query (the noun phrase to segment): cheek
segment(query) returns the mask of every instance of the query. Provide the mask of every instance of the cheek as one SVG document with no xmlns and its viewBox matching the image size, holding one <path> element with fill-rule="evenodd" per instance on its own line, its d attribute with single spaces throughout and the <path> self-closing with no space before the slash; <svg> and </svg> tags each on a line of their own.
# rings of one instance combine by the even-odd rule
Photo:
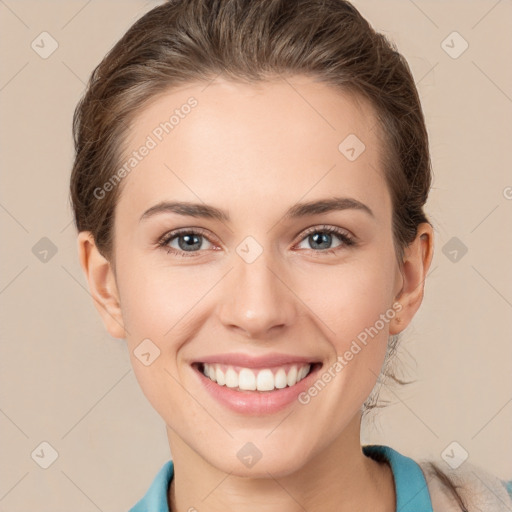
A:
<svg viewBox="0 0 512 512">
<path fill-rule="evenodd" d="M 338 352 L 346 350 L 346 344 L 373 326 L 391 306 L 394 277 L 393 258 L 388 254 L 387 259 L 382 256 L 385 252 L 368 251 L 360 253 L 337 265 L 308 264 L 306 268 L 291 269 L 286 279 L 294 293 L 290 293 L 288 300 L 299 302 L 298 309 L 302 309 L 307 318 L 322 330 Z M 161 263 L 149 265 L 143 259 L 128 255 L 119 263 L 118 277 L 123 315 L 128 334 L 127 339 L 132 350 L 143 339 L 150 338 L 158 345 L 169 350 L 173 340 L 180 340 L 183 334 L 195 329 L 192 323 L 198 324 L 201 317 L 207 315 L 205 296 L 209 294 L 223 272 L 209 267 L 193 266 L 171 267 Z M 387 322 L 383 331 L 386 337 L 388 326 Z M 294 322 L 303 322 L 299 316 Z"/>
<path fill-rule="evenodd" d="M 183 324 L 187 323 L 188 318 L 193 316 L 194 309 L 214 281 L 214 276 L 205 275 L 204 279 L 192 270 L 183 268 L 173 269 L 157 265 L 148 265 L 147 261 L 140 261 L 135 263 L 132 268 L 138 268 L 137 272 L 128 271 L 129 265 L 119 269 L 119 275 L 121 302 L 123 317 L 128 333 L 130 343 L 136 343 L 139 339 L 148 337 L 160 345 L 165 341 L 167 345 L 175 336 L 176 331 L 180 330 Z"/>
<path fill-rule="evenodd" d="M 333 266 L 327 271 L 323 269 L 313 269 L 306 278 L 300 280 L 297 284 L 298 294 L 314 315 L 325 324 L 326 330 L 332 334 L 328 336 L 345 340 L 358 335 L 361 331 L 374 325 L 381 315 L 390 309 L 393 303 L 393 292 L 394 276 L 392 264 L 384 265 L 377 261 L 372 264 L 360 262 L 361 264 Z"/>
<path fill-rule="evenodd" d="M 194 317 L 194 307 L 206 290 L 191 278 L 187 278 L 182 273 L 141 263 L 131 268 L 138 268 L 139 272 L 132 272 L 119 270 L 120 289 L 123 319 L 127 328 L 127 335 L 126 339 L 134 372 L 142 391 L 150 403 L 166 420 L 165 415 L 179 407 L 183 392 L 179 384 L 178 357 L 181 347 L 191 338 L 190 324 L 188 320 Z"/>
<path fill-rule="evenodd" d="M 329 418 L 333 425 L 341 429 L 346 419 L 357 412 L 374 387 L 383 364 L 388 344 L 390 322 L 395 317 L 396 311 L 393 307 L 393 261 L 391 257 L 387 262 L 375 260 L 372 265 L 362 261 L 357 264 L 335 267 L 326 275 L 322 272 L 310 275 L 310 282 L 315 283 L 315 287 L 309 286 L 306 303 L 312 312 L 310 318 L 316 318 L 316 326 L 322 330 L 325 338 L 333 350 L 332 358 L 319 377 L 322 382 L 316 382 L 304 398 L 304 403 L 313 402 L 320 390 L 326 386 L 330 391 L 322 395 L 322 399 L 316 402 L 317 411 Z M 342 397 L 343 407 L 346 415 L 340 414 L 340 397 Z"/>
<path fill-rule="evenodd" d="M 379 257 L 369 254 L 349 264 L 331 267 L 327 273 L 324 269 L 309 273 L 307 282 L 301 283 L 298 295 L 306 298 L 304 302 L 312 312 L 310 317 L 315 319 L 316 324 L 323 332 L 333 351 L 331 374 L 336 376 L 333 388 L 338 388 L 339 393 L 354 400 L 353 405 L 354 411 L 364 401 L 374 386 L 383 363 L 388 343 L 390 323 L 395 316 L 396 310 L 392 307 L 395 273 L 393 252 L 389 258 Z M 335 361 L 340 363 L 334 368 Z"/>
</svg>

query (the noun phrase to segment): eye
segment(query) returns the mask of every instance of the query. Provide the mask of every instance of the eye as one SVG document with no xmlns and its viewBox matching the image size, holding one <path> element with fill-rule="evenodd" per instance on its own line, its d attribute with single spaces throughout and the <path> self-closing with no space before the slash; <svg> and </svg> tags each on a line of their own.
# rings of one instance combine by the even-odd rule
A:
<svg viewBox="0 0 512 512">
<path fill-rule="evenodd" d="M 339 228 L 332 226 L 315 226 L 307 230 L 303 236 L 301 243 L 309 243 L 310 247 L 305 249 L 310 249 L 319 252 L 334 253 L 343 248 L 344 247 L 355 245 L 355 239 L 345 231 Z M 333 236 L 342 241 L 336 246 L 332 248 Z"/>
<path fill-rule="evenodd" d="M 172 253 L 178 256 L 188 257 L 193 256 L 199 251 L 209 249 L 204 247 L 204 240 L 213 245 L 206 236 L 205 231 L 199 228 L 182 228 L 165 234 L 158 242 L 158 245 L 167 251 L 167 253 Z"/>
<path fill-rule="evenodd" d="M 200 228 L 181 228 L 165 234 L 157 243 L 158 246 L 164 249 L 167 253 L 182 257 L 190 257 L 197 256 L 199 252 L 215 247 L 206 234 L 207 232 Z M 356 245 L 354 238 L 345 231 L 339 228 L 332 226 L 314 226 L 306 231 L 303 235 L 300 243 L 306 242 L 310 244 L 308 250 L 312 250 L 317 253 L 334 253 L 346 247 Z M 333 237 L 341 241 L 334 247 L 332 247 Z M 212 247 L 204 247 L 205 240 Z"/>
</svg>

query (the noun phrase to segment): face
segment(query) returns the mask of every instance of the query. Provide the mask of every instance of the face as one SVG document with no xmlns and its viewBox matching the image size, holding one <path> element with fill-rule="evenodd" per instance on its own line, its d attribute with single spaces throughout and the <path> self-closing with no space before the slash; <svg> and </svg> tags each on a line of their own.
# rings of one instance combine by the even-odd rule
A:
<svg viewBox="0 0 512 512">
<path fill-rule="evenodd" d="M 135 149 L 141 158 L 124 178 L 115 214 L 115 278 L 125 336 L 136 377 L 145 395 L 167 424 L 171 444 L 186 446 L 212 466 L 241 475 L 286 475 L 324 453 L 334 443 L 358 435 L 360 408 L 372 390 L 381 369 L 397 309 L 392 307 L 403 283 L 393 247 L 391 198 L 379 163 L 381 152 L 374 113 L 367 103 L 303 76 L 249 86 L 222 80 L 171 91 L 153 101 L 134 119 L 128 141 L 127 160 Z M 259 453 L 263 455 L 253 469 L 244 464 L 244 458 Z M 173 127 L 162 125 L 178 109 Z M 320 202 L 339 200 L 322 209 Z M 188 208 L 170 204 L 187 202 Z M 138 148 L 152 146 L 147 152 Z"/>
</svg>

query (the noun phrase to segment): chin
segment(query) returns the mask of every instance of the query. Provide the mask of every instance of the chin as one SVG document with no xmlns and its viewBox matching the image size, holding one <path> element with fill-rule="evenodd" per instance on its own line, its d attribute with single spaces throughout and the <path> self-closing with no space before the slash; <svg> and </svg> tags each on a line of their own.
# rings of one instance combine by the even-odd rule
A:
<svg viewBox="0 0 512 512">
<path fill-rule="evenodd" d="M 288 449 L 284 450 L 282 447 L 284 443 L 280 443 L 281 448 L 275 449 L 268 447 L 257 451 L 254 445 L 247 443 L 242 445 L 240 449 L 237 445 L 235 457 L 226 457 L 227 450 L 221 451 L 215 459 L 209 459 L 208 462 L 223 472 L 242 478 L 268 478 L 271 476 L 277 478 L 286 477 L 300 470 L 307 462 L 305 454 L 306 450 L 292 450 Z"/>
</svg>

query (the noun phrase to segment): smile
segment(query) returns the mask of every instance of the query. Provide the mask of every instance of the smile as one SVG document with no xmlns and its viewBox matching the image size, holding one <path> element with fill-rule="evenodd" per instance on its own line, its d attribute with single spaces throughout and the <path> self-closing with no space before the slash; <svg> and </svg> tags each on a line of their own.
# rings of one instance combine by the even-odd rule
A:
<svg viewBox="0 0 512 512">
<path fill-rule="evenodd" d="M 206 356 L 190 363 L 202 390 L 221 406 L 239 414 L 259 416 L 276 413 L 298 402 L 298 396 L 313 384 L 323 364 L 320 360 L 312 357 L 281 353 L 271 353 L 263 355 L 254 355 L 232 352 Z"/>
<path fill-rule="evenodd" d="M 312 364 L 289 364 L 271 368 L 263 368 L 259 369 L 221 364 L 213 364 L 203 363 L 199 365 L 199 370 L 208 378 L 220 386 L 224 386 L 239 391 L 252 391 L 267 392 L 294 386 L 309 374 L 312 367 Z"/>
</svg>

